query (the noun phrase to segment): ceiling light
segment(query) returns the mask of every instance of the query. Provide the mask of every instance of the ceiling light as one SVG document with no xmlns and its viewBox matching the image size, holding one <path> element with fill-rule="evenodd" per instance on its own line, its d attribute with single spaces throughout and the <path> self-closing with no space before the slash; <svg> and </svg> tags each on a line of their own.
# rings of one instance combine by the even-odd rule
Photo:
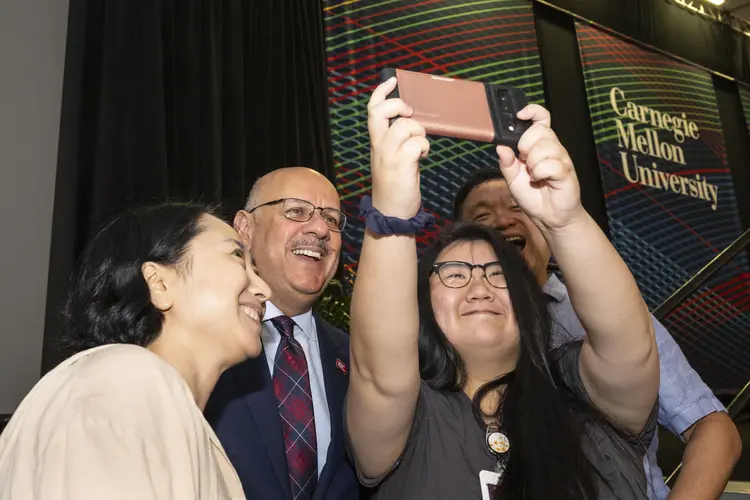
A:
<svg viewBox="0 0 750 500">
<path fill-rule="evenodd" d="M 724 2 L 724 0 L 706 0 L 710 3 L 714 5 L 722 5 Z"/>
</svg>

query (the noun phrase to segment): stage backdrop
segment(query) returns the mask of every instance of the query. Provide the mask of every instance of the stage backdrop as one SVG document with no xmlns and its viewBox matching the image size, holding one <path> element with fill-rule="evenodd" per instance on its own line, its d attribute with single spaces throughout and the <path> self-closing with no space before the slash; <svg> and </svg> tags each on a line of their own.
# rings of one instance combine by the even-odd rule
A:
<svg viewBox="0 0 750 500">
<path fill-rule="evenodd" d="M 343 259 L 345 280 L 350 286 L 354 278 L 364 230 L 364 223 L 358 216 L 360 198 L 371 191 L 366 106 L 371 92 L 378 83 L 381 69 L 391 67 L 488 82 L 515 85 L 525 90 L 531 102 L 543 103 L 543 91 L 531 0 L 481 0 L 477 1 L 435 0 L 414 1 L 408 0 L 363 1 L 353 0 L 324 0 L 330 116 L 334 156 L 336 163 L 336 181 L 349 222 L 344 237 Z M 493 146 L 473 142 L 433 137 L 429 158 L 421 162 L 421 185 L 425 208 L 436 215 L 438 228 L 444 226 L 450 217 L 454 193 L 467 176 L 478 168 L 498 165 Z M 436 231 L 432 230 L 417 235 L 420 249 Z"/>
<path fill-rule="evenodd" d="M 614 244 L 633 272 L 650 308 L 657 306 L 742 233 L 710 74 L 579 22 L 577 31 L 611 234 Z M 750 377 L 750 310 L 747 260 L 743 252 L 674 311 L 664 322 L 682 348 L 691 363 L 716 392 L 736 392 Z"/>
<path fill-rule="evenodd" d="M 737 83 L 741 102 L 743 108 L 743 112 L 748 133 L 750 136 L 750 85 L 746 85 L 741 83 Z"/>
</svg>

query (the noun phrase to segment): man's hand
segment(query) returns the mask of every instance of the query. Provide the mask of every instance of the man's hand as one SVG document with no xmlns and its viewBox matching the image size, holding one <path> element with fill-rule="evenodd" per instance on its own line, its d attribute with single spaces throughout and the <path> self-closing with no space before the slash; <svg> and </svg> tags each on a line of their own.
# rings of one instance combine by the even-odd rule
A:
<svg viewBox="0 0 750 500">
<path fill-rule="evenodd" d="M 518 144 L 519 158 L 510 147 L 501 146 L 497 148 L 501 171 L 515 200 L 521 208 L 543 228 L 554 229 L 563 227 L 585 215 L 580 199 L 580 189 L 571 159 L 550 126 L 550 113 L 540 105 L 530 104 L 518 113 L 518 118 L 533 121 L 533 125 L 523 134 Z"/>
</svg>

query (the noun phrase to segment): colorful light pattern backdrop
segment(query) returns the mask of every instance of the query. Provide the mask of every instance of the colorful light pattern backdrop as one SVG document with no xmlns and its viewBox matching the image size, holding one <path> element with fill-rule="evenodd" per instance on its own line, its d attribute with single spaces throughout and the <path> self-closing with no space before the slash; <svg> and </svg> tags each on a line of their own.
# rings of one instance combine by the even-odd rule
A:
<svg viewBox="0 0 750 500">
<path fill-rule="evenodd" d="M 633 272 L 650 308 L 657 306 L 741 234 L 741 230 L 712 81 L 706 72 L 671 59 L 579 22 L 577 30 L 611 233 L 614 244 Z M 689 361 L 716 392 L 736 392 L 750 377 L 750 290 L 747 258 L 743 252 L 666 318 L 664 323 L 681 346 Z M 669 154 L 665 149 L 660 159 L 651 155 L 647 143 L 652 124 L 643 124 L 622 115 L 627 101 L 678 117 L 683 113 L 699 127 L 698 139 L 686 138 L 681 144 L 670 131 L 658 130 L 658 142 L 681 147 L 685 163 L 678 162 L 679 153 L 672 149 L 673 161 L 666 160 Z M 643 153 L 629 149 L 637 135 L 643 135 Z M 616 86 L 622 93 L 615 93 L 617 112 L 612 108 L 612 90 Z M 711 185 L 718 191 L 716 207 L 709 191 Z M 635 162 L 642 167 L 650 167 L 649 172 L 635 168 Z M 650 140 L 656 152 L 657 139 L 652 135 Z M 635 129 L 632 137 L 627 128 L 632 123 Z M 620 120 L 623 129 L 618 129 L 616 119 Z M 701 191 L 706 199 L 696 197 Z"/>
<path fill-rule="evenodd" d="M 358 217 L 359 200 L 371 190 L 368 137 L 366 123 L 366 106 L 371 92 L 378 83 L 381 69 L 390 67 L 494 83 L 510 84 L 524 89 L 531 102 L 543 103 L 543 90 L 531 2 L 526 0 L 483 0 L 478 1 L 434 0 L 414 1 L 392 0 L 380 1 L 324 0 L 330 116 L 336 169 L 336 182 L 349 223 L 344 236 L 343 262 L 346 283 L 353 283 L 365 225 Z M 444 226 L 450 217 L 454 192 L 472 171 L 482 167 L 497 165 L 493 146 L 466 141 L 433 137 L 429 158 L 422 162 L 421 184 L 425 208 L 436 216 L 438 228 Z M 426 241 L 435 234 L 434 230 L 418 234 L 418 243 L 422 249 Z"/>
<path fill-rule="evenodd" d="M 750 86 L 738 83 L 738 87 L 746 125 L 749 135 L 750 133 Z"/>
</svg>

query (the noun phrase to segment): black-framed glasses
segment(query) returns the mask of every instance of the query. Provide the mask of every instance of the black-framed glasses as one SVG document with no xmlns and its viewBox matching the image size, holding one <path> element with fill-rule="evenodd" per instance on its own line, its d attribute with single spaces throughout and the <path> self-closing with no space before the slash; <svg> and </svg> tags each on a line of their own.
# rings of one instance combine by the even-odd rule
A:
<svg viewBox="0 0 750 500">
<path fill-rule="evenodd" d="M 317 207 L 308 201 L 296 198 L 282 198 L 261 204 L 249 210 L 248 213 L 252 213 L 260 207 L 282 204 L 283 215 L 289 219 L 298 222 L 306 222 L 310 220 L 316 210 L 320 210 L 323 219 L 330 230 L 337 232 L 342 232 L 346 224 L 346 216 L 339 210 L 332 208 Z"/>
<path fill-rule="evenodd" d="M 483 273 L 483 277 L 492 287 L 504 289 L 508 287 L 506 281 L 500 262 L 491 262 L 484 264 L 473 264 L 461 261 L 447 261 L 436 263 L 432 267 L 432 272 L 438 275 L 444 286 L 451 288 L 462 288 L 468 285 L 472 278 L 473 269 L 482 269 Z"/>
</svg>

